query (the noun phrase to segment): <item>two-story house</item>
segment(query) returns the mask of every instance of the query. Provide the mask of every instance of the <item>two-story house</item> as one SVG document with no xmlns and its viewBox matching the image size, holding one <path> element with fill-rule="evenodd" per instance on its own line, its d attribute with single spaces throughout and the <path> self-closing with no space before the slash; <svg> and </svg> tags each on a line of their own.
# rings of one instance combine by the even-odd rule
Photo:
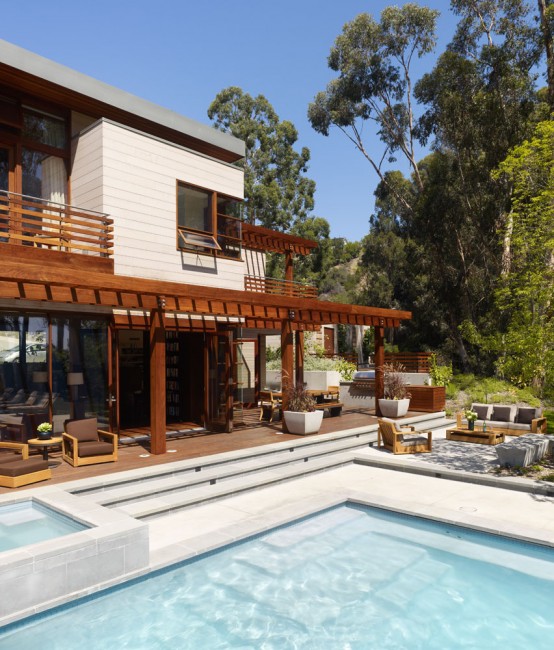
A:
<svg viewBox="0 0 554 650">
<path fill-rule="evenodd" d="M 166 423 L 184 423 L 231 431 L 236 406 L 255 403 L 263 369 L 265 334 L 281 333 L 284 377 L 302 376 L 302 331 L 326 323 L 350 323 L 376 326 L 376 361 L 381 353 L 383 327 L 394 327 L 410 313 L 319 301 L 313 289 L 293 282 L 293 257 L 309 253 L 315 243 L 242 222 L 243 172 L 236 164 L 244 155 L 244 142 L 0 40 L 0 434 L 19 437 L 33 434 L 37 421 L 51 420 L 59 433 L 68 418 L 96 415 L 103 424 L 117 431 L 136 426 L 150 426 L 153 453 L 165 452 Z M 286 255 L 286 281 L 265 279 L 265 255 L 268 250 Z"/>
</svg>

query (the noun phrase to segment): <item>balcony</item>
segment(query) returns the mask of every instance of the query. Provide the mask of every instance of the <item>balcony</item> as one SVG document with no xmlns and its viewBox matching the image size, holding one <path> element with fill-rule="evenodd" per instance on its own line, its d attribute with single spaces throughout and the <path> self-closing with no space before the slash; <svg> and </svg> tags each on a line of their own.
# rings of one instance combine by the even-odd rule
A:
<svg viewBox="0 0 554 650">
<path fill-rule="evenodd" d="M 113 255 L 113 220 L 104 214 L 68 205 L 5 191 L 0 191 L 0 242 L 34 247 L 92 256 L 108 258 Z"/>
<path fill-rule="evenodd" d="M 279 280 L 272 278 L 247 275 L 244 279 L 245 283 L 245 290 L 247 291 L 303 298 L 310 298 L 317 299 L 318 295 L 317 287 L 310 285 L 291 281 Z"/>
</svg>

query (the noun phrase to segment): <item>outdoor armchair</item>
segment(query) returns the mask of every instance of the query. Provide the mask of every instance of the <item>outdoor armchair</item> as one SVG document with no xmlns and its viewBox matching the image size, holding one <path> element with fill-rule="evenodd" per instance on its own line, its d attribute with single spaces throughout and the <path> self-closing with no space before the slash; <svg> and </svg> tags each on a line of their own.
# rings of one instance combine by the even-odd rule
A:
<svg viewBox="0 0 554 650">
<path fill-rule="evenodd" d="M 265 412 L 269 412 L 269 422 L 272 422 L 273 416 L 275 411 L 281 409 L 281 400 L 276 397 L 273 393 L 273 391 L 267 390 L 262 390 L 259 394 L 260 407 L 261 407 L 259 420 L 262 420 Z"/>
<path fill-rule="evenodd" d="M 415 453 L 423 453 L 432 451 L 432 432 L 419 432 L 416 436 L 414 426 L 404 427 L 399 427 L 395 421 L 386 418 L 382 418 L 378 420 L 378 447 L 383 446 L 394 454 Z"/>
<path fill-rule="evenodd" d="M 66 420 L 65 425 L 65 430 L 62 436 L 62 457 L 73 466 L 78 466 L 117 461 L 118 443 L 117 435 L 107 431 L 99 430 L 96 417 L 77 420 Z"/>
</svg>

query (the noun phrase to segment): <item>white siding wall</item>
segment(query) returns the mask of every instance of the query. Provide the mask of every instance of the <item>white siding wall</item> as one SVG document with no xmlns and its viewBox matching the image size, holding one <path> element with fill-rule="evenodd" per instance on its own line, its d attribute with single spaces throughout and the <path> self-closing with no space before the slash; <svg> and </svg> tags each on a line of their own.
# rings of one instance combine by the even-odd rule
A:
<svg viewBox="0 0 554 650">
<path fill-rule="evenodd" d="M 99 178 L 102 186 L 102 207 L 86 202 L 80 206 L 107 212 L 114 220 L 114 266 L 117 274 L 242 290 L 244 286 L 245 263 L 182 252 L 176 249 L 176 182 L 179 180 L 239 198 L 243 197 L 243 171 L 107 121 L 103 120 L 84 132 L 76 145 L 74 173 L 77 178 L 77 194 L 73 193 L 73 201 L 77 206 L 77 196 L 81 196 L 80 186 L 88 183 L 89 190 L 94 183 L 91 177 Z M 101 159 L 100 167 L 94 162 L 99 155 Z"/>
<path fill-rule="evenodd" d="M 103 212 L 103 195 L 102 172 L 103 159 L 102 134 L 101 129 L 92 129 L 73 139 L 72 146 L 71 193 L 70 201 L 73 206 Z"/>
</svg>

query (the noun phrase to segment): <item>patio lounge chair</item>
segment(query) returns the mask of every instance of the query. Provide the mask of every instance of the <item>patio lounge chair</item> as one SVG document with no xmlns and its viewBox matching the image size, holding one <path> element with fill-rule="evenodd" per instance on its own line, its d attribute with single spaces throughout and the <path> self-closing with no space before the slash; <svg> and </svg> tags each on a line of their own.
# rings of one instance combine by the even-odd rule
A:
<svg viewBox="0 0 554 650">
<path fill-rule="evenodd" d="M 77 420 L 66 420 L 65 425 L 65 430 L 62 436 L 62 457 L 73 466 L 78 466 L 117 461 L 118 443 L 117 435 L 107 431 L 99 430 L 96 417 Z"/>
<path fill-rule="evenodd" d="M 29 458 L 28 445 L 18 443 L 0 442 L 0 487 L 15 488 L 51 478 L 51 471 L 48 466 L 48 462 L 36 457 Z"/>
<path fill-rule="evenodd" d="M 432 451 L 432 432 L 425 432 L 424 435 L 419 435 L 423 432 L 418 432 L 418 435 L 413 435 L 416 429 L 412 426 L 406 427 L 398 427 L 396 422 L 387 418 L 382 418 L 378 420 L 378 447 L 383 446 L 394 454 L 415 453 L 423 453 Z"/>
<path fill-rule="evenodd" d="M 281 400 L 274 396 L 273 391 L 264 391 L 259 392 L 260 407 L 261 407 L 259 420 L 262 420 L 265 412 L 269 410 L 269 422 L 272 422 L 274 411 L 281 409 Z"/>
</svg>

